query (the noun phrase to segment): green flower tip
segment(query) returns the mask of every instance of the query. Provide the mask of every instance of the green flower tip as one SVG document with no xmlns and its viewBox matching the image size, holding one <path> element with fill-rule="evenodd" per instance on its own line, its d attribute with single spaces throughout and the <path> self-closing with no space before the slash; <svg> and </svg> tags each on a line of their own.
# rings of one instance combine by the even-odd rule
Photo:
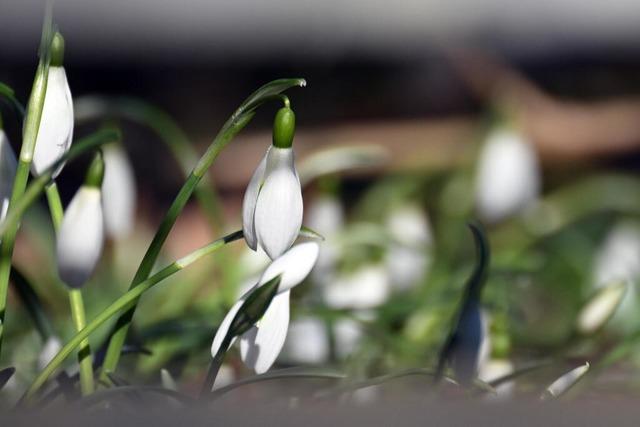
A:
<svg viewBox="0 0 640 427">
<path fill-rule="evenodd" d="M 278 111 L 275 118 L 273 128 L 273 146 L 280 148 L 291 148 L 295 131 L 295 115 L 293 111 L 289 106 L 287 101 L 284 107 L 279 110 Z"/>
<path fill-rule="evenodd" d="M 65 42 L 63 36 L 58 32 L 56 32 L 53 37 L 51 45 L 51 58 L 50 65 L 53 66 L 59 67 L 63 65 L 64 60 Z"/>
<path fill-rule="evenodd" d="M 84 184 L 85 186 L 101 188 L 104 175 L 104 168 L 105 170 L 103 155 L 101 150 L 99 150 L 94 157 L 89 167 L 86 175 Z"/>
</svg>

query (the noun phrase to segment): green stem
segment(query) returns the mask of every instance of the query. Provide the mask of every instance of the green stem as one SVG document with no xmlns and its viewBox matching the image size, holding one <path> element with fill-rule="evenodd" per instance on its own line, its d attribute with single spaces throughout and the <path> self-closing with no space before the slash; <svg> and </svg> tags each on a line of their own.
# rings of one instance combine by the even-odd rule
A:
<svg viewBox="0 0 640 427">
<path fill-rule="evenodd" d="M 49 378 L 60 366 L 65 359 L 93 332 L 118 313 L 131 307 L 143 293 L 170 276 L 180 271 L 201 258 L 214 252 L 229 243 L 243 238 L 243 231 L 236 231 L 201 248 L 165 267 L 127 292 L 106 308 L 67 342 L 35 379 L 26 392 L 25 398 L 33 397 Z"/>
<path fill-rule="evenodd" d="M 87 338 L 81 342 L 78 355 L 80 382 L 81 391 L 83 395 L 91 394 L 94 390 L 93 370 L 90 346 Z M 60 196 L 55 181 L 52 181 L 46 188 L 47 198 L 56 235 L 58 234 L 63 219 L 64 213 Z M 79 331 L 85 326 L 86 320 L 83 297 L 80 289 L 72 289 L 66 286 L 68 290 L 71 314 L 76 330 Z"/>
<path fill-rule="evenodd" d="M 196 165 L 192 171 L 166 214 L 151 243 L 132 281 L 129 289 L 133 289 L 148 277 L 156 261 L 162 247 L 178 216 L 197 187 L 200 181 L 217 157 L 220 152 L 249 122 L 253 117 L 257 108 L 267 101 L 278 97 L 281 92 L 295 86 L 305 86 L 306 82 L 302 79 L 283 79 L 274 81 L 260 88 L 246 99 L 225 123 Z M 108 374 L 116 369 L 129 326 L 136 309 L 137 301 L 134 301 L 130 308 L 119 317 L 109 343 L 100 378 L 101 380 L 108 381 Z"/>
</svg>

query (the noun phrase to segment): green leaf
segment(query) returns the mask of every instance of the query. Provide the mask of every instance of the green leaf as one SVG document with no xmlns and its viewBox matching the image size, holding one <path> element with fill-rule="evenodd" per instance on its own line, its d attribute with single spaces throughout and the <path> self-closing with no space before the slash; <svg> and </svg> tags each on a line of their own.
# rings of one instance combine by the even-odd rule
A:
<svg viewBox="0 0 640 427">
<path fill-rule="evenodd" d="M 258 89 L 247 98 L 234 113 L 234 117 L 249 114 L 255 111 L 262 104 L 279 96 L 283 92 L 293 87 L 306 87 L 306 80 L 302 78 L 288 78 L 286 79 L 280 79 L 269 82 Z"/>
<path fill-rule="evenodd" d="M 18 296 L 24 306 L 32 319 L 40 336 L 44 343 L 52 334 L 53 330 L 50 322 L 38 295 L 29 281 L 15 266 L 12 266 L 11 273 L 11 281 Z"/>
<path fill-rule="evenodd" d="M 302 237 L 318 240 L 323 241 L 325 240 L 325 237 L 319 233 L 312 229 L 306 226 L 302 226 L 299 233 L 299 236 Z"/>
</svg>

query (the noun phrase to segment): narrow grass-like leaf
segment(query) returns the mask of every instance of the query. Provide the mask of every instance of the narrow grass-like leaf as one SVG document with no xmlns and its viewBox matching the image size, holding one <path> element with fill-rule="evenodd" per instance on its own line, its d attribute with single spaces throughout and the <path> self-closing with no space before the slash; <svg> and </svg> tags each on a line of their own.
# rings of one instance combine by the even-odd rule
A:
<svg viewBox="0 0 640 427">
<path fill-rule="evenodd" d="M 490 256 L 490 251 L 488 242 L 483 231 L 479 225 L 473 224 L 468 224 L 473 236 L 476 249 L 476 261 L 474 269 L 470 277 L 465 286 L 464 294 L 451 331 L 439 355 L 436 371 L 435 381 L 437 382 L 441 379 L 447 364 L 451 362 L 451 358 L 456 347 L 459 343 L 458 340 L 460 335 L 461 321 L 463 315 L 468 308 L 470 304 L 477 304 L 479 300 L 482 289 L 487 279 Z"/>
<path fill-rule="evenodd" d="M 21 120 L 24 119 L 25 113 L 25 108 L 15 96 L 15 93 L 13 89 L 4 83 L 0 82 L 0 96 L 4 97 L 9 103 L 19 114 Z"/>
<path fill-rule="evenodd" d="M 298 168 L 301 184 L 304 186 L 322 176 L 332 174 L 358 169 L 378 166 L 384 162 L 388 157 L 387 151 L 381 147 L 369 145 L 370 146 L 343 146 L 325 149 L 306 157 L 300 164 Z"/>
</svg>

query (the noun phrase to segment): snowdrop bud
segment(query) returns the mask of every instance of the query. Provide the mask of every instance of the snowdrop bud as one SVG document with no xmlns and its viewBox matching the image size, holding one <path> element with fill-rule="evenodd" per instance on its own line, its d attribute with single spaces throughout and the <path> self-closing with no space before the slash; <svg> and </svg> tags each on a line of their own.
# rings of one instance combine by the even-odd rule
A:
<svg viewBox="0 0 640 427">
<path fill-rule="evenodd" d="M 520 212 L 536 199 L 540 190 L 541 178 L 537 155 L 534 149 L 524 137 L 514 129 L 504 128 L 499 128 L 490 133 L 480 155 L 476 179 L 476 203 L 479 214 L 488 222 L 497 222 L 509 216 Z"/>
<path fill-rule="evenodd" d="M 133 170 L 125 152 L 120 145 L 110 144 L 104 150 L 105 173 L 102 188 L 102 196 L 106 231 L 108 236 L 116 239 L 126 237 L 132 230 L 135 218 L 136 196 L 136 188 Z"/>
<path fill-rule="evenodd" d="M 56 33 L 53 38 L 51 52 L 51 61 L 48 73 L 47 85 L 40 124 L 37 136 L 35 148 L 31 165 L 32 173 L 36 176 L 40 176 L 69 150 L 73 136 L 74 116 L 72 99 L 63 63 L 64 51 L 64 40 L 60 33 Z M 62 168 L 62 164 L 53 174 L 54 179 Z"/>
<path fill-rule="evenodd" d="M 625 294 L 627 287 L 626 283 L 615 283 L 598 291 L 582 309 L 578 315 L 577 326 L 577 330 L 583 334 L 591 334 L 598 330 L 611 318 L 618 308 Z"/>
<path fill-rule="evenodd" d="M 91 276 L 97 264 L 103 249 L 104 239 L 104 227 L 100 188 L 104 171 L 104 165 L 101 154 L 98 154 L 91 163 L 84 184 L 78 191 L 70 203 L 66 211 L 58 234 L 56 251 L 59 274 L 62 281 L 72 288 L 81 287 Z"/>
<path fill-rule="evenodd" d="M 3 221 L 7 213 L 17 167 L 16 157 L 4 132 L 0 125 L 0 222 Z"/>
<path fill-rule="evenodd" d="M 544 399 L 549 397 L 554 398 L 558 397 L 565 393 L 579 381 L 588 371 L 591 365 L 587 362 L 585 364 L 575 368 L 562 376 L 555 381 L 547 388 L 545 394 L 541 397 Z"/>
<path fill-rule="evenodd" d="M 243 229 L 246 242 L 249 247 L 255 250 L 259 244 L 271 259 L 275 259 L 291 247 L 297 236 L 302 223 L 303 209 L 303 204 L 300 181 L 294 163 L 294 154 L 291 146 L 295 127 L 295 117 L 289 108 L 285 107 L 279 111 L 274 122 L 273 139 L 273 144 L 268 150 L 251 179 L 244 196 L 243 205 Z"/>
</svg>

